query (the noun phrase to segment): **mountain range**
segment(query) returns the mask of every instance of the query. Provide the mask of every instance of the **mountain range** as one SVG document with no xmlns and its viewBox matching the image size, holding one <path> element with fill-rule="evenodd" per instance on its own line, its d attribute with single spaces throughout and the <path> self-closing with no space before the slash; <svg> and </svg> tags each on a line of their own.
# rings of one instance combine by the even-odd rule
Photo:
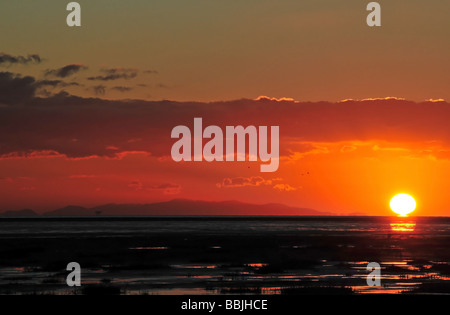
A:
<svg viewBox="0 0 450 315">
<path fill-rule="evenodd" d="M 107 204 L 89 208 L 80 206 L 72 205 L 57 209 L 45 212 L 39 215 L 46 216 L 115 216 L 132 215 L 136 216 L 155 215 L 231 215 L 235 216 L 240 215 L 278 215 L 289 216 L 293 215 L 300 216 L 324 216 L 337 215 L 332 213 L 318 211 L 313 209 L 293 207 L 282 204 L 272 203 L 260 205 L 247 203 L 236 201 L 218 201 L 220 202 L 181 199 L 175 199 L 169 201 L 144 204 Z M 40 214 L 30 209 L 24 209 L 16 211 L 7 211 L 0 213 L 0 216 L 36 216 Z"/>
</svg>

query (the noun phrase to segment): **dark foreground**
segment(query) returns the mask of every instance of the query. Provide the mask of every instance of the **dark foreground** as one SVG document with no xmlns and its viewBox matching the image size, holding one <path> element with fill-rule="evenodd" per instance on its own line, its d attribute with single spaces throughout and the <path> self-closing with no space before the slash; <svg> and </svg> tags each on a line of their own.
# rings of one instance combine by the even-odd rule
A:
<svg viewBox="0 0 450 315">
<path fill-rule="evenodd" d="M 196 229 L 196 220 L 185 219 L 181 222 L 190 228 L 163 231 L 164 221 L 155 220 L 155 229 L 141 230 L 92 231 L 87 226 L 99 223 L 87 219 L 66 233 L 46 230 L 31 233 L 25 229 L 12 233 L 3 233 L 0 237 L 0 294 L 301 294 L 426 293 L 450 294 L 450 236 L 446 229 L 420 230 L 420 224 L 433 224 L 444 225 L 450 222 L 415 222 L 413 228 L 409 225 L 392 226 L 389 222 L 376 222 L 390 226 L 393 230 L 359 229 L 359 225 L 368 224 L 362 219 L 350 219 L 332 229 L 320 229 L 320 223 L 311 219 L 302 221 L 302 226 L 315 225 L 315 229 L 295 228 L 295 224 L 287 229 L 255 228 L 241 229 L 218 229 L 214 227 L 231 223 L 212 222 L 210 230 Z M 78 262 L 82 269 L 82 287 L 67 287 L 66 282 L 68 262 Z M 368 262 L 378 262 L 381 266 L 381 287 L 367 287 L 366 278 L 369 273 L 366 269 Z M 16 224 L 3 218 L 0 223 L 7 230 L 7 224 Z M 54 220 L 55 227 L 67 224 L 65 220 Z M 269 224 L 277 225 L 277 219 Z M 243 219 L 236 220 L 242 224 Z"/>
</svg>

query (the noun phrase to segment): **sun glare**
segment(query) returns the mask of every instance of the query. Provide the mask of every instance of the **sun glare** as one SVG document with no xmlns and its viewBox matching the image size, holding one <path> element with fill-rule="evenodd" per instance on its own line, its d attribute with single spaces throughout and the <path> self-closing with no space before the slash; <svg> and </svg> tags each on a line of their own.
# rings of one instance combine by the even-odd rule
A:
<svg viewBox="0 0 450 315">
<path fill-rule="evenodd" d="M 416 203 L 413 197 L 407 194 L 398 194 L 391 199 L 390 204 L 391 209 L 396 213 L 401 216 L 406 216 L 410 213 L 415 210 L 416 206 Z"/>
</svg>

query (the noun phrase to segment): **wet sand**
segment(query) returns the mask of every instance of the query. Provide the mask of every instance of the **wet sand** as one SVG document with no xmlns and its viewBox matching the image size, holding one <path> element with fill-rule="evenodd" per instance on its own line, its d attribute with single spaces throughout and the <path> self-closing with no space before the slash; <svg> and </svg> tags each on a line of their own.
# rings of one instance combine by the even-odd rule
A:
<svg viewBox="0 0 450 315">
<path fill-rule="evenodd" d="M 138 233 L 111 233 L 76 235 L 60 233 L 29 235 L 9 235 L 0 237 L 0 294 L 349 294 L 382 293 L 450 293 L 450 252 L 448 248 L 450 237 L 447 233 L 422 234 L 407 230 L 393 231 L 386 233 L 347 231 L 323 232 L 288 231 L 284 232 L 239 231 L 195 232 L 177 231 Z M 82 286 L 77 288 L 68 287 L 65 282 L 67 274 L 66 265 L 74 260 L 82 266 Z M 368 261 L 381 263 L 381 287 L 368 287 L 366 283 Z"/>
</svg>

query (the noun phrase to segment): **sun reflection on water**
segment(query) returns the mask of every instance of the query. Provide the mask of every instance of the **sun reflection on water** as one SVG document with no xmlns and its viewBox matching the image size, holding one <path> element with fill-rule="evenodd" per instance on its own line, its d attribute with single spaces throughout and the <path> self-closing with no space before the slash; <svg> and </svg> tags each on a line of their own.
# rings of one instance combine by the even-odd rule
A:
<svg viewBox="0 0 450 315">
<path fill-rule="evenodd" d="M 398 222 L 394 223 L 390 223 L 391 229 L 392 231 L 399 232 L 413 232 L 415 229 L 416 225 L 415 223 L 407 222 Z"/>
</svg>

